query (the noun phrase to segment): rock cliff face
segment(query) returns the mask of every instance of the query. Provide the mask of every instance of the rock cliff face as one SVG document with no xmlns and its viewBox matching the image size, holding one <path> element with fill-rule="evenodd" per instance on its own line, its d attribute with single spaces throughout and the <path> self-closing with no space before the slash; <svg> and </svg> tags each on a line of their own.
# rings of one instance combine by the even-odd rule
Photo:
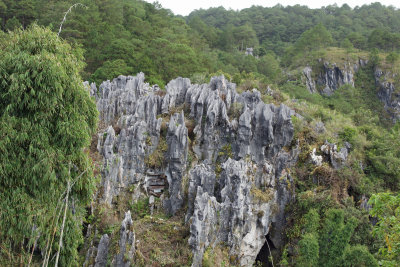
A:
<svg viewBox="0 0 400 267">
<path fill-rule="evenodd" d="M 275 248 L 281 246 L 282 240 L 281 233 L 285 223 L 284 207 L 293 197 L 290 190 L 291 178 L 288 170 L 297 160 L 297 148 L 291 146 L 294 130 L 290 119 L 294 112 L 284 105 L 278 106 L 263 103 L 259 92 L 255 90 L 237 94 L 235 84 L 229 82 L 222 76 L 212 78 L 209 84 L 191 84 L 189 79 L 179 78 L 172 81 L 166 86 L 166 91 L 159 90 L 158 86 L 150 86 L 144 82 L 144 73 L 136 76 L 120 76 L 112 81 L 103 82 L 98 89 L 94 84 L 89 86 L 91 93 L 96 99 L 101 121 L 107 126 L 104 132 L 99 134 L 97 149 L 103 158 L 104 164 L 98 197 L 99 205 L 114 206 L 119 195 L 128 193 L 128 201 L 133 202 L 147 196 L 160 198 L 163 208 L 167 214 L 185 213 L 185 221 L 190 229 L 189 244 L 193 252 L 193 266 L 201 266 L 204 252 L 210 247 L 222 246 L 228 249 L 231 259 L 242 266 L 252 266 L 268 235 Z M 112 266 L 127 266 L 135 261 L 135 237 L 129 210 L 120 229 L 119 247 L 126 253 L 106 256 L 111 238 L 104 234 L 97 246 L 93 243 L 87 254 L 87 265 L 94 260 L 95 266 L 103 266 L 106 258 L 112 258 Z"/>
<path fill-rule="evenodd" d="M 312 72 L 313 70 L 309 67 L 303 68 L 303 74 L 305 78 L 305 83 L 308 89 L 311 93 L 315 93 L 319 91 L 322 94 L 330 96 L 341 86 L 346 84 L 354 86 L 354 78 L 355 72 L 357 72 L 360 66 L 365 66 L 366 62 L 360 59 L 358 64 L 353 64 L 349 62 L 345 63 L 343 66 L 337 66 L 335 63 L 331 64 L 328 62 L 323 62 L 321 67 L 317 74 L 313 76 Z"/>
<path fill-rule="evenodd" d="M 335 90 L 336 90 L 341 86 L 347 84 L 354 86 L 354 72 L 358 69 L 358 65 L 351 66 L 350 63 L 345 64 L 344 67 L 340 68 L 334 64 L 331 66 L 326 61 L 323 65 L 322 69 L 318 76 L 317 81 L 317 85 L 323 87 L 322 93 L 329 96 L 333 94 Z"/>
<path fill-rule="evenodd" d="M 381 69 L 377 68 L 375 71 L 375 78 L 376 84 L 378 88 L 378 96 L 380 100 L 384 103 L 384 107 L 387 112 L 391 115 L 393 121 L 395 122 L 400 120 L 400 93 L 396 90 L 393 80 L 396 76 L 392 73 L 388 72 L 384 73 Z"/>
<path fill-rule="evenodd" d="M 340 67 L 335 64 L 329 64 L 328 62 L 324 62 L 319 71 L 314 75 L 312 68 L 308 66 L 303 69 L 303 80 L 310 93 L 320 93 L 329 96 L 333 94 L 340 86 L 348 84 L 349 85 L 354 86 L 355 73 L 361 68 L 367 65 L 368 61 L 360 59 L 357 64 L 352 64 L 348 62 Z M 377 95 L 380 101 L 383 102 L 385 109 L 391 117 L 394 123 L 395 122 L 400 120 L 400 94 L 396 89 L 393 81 L 396 77 L 396 74 L 394 74 L 389 71 L 384 72 L 381 68 L 376 68 L 374 74 L 375 83 L 377 88 Z"/>
</svg>

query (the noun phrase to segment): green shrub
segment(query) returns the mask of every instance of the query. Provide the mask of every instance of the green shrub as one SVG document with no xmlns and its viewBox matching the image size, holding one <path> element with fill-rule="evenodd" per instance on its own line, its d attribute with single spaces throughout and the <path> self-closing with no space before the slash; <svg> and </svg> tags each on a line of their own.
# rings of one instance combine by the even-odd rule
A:
<svg viewBox="0 0 400 267">
<path fill-rule="evenodd" d="M 331 266 L 333 267 L 341 265 L 341 260 L 345 249 L 348 245 L 352 235 L 357 225 L 357 220 L 352 217 L 345 223 L 344 220 L 344 211 L 340 209 L 330 209 L 326 211 L 326 216 L 321 232 L 319 242 L 320 247 L 320 251 L 319 264 L 322 266 Z"/>
<path fill-rule="evenodd" d="M 319 252 L 318 235 L 316 234 L 308 233 L 303 236 L 303 237 L 299 242 L 299 256 L 297 260 L 296 266 L 301 267 L 309 267 L 318 266 Z"/>
<path fill-rule="evenodd" d="M 310 209 L 308 213 L 304 216 L 304 229 L 305 233 L 317 233 L 319 227 L 320 221 L 320 217 L 317 210 L 315 209 Z"/>
<path fill-rule="evenodd" d="M 342 266 L 347 267 L 378 267 L 379 265 L 377 261 L 371 254 L 368 250 L 367 247 L 361 245 L 358 245 L 354 246 L 348 246 L 345 250 L 343 258 L 343 262 Z"/>
<path fill-rule="evenodd" d="M 351 127 L 345 126 L 341 132 L 339 132 L 339 136 L 343 141 L 348 142 L 351 144 L 354 144 L 355 136 L 356 138 L 357 133 L 356 129 Z"/>
<path fill-rule="evenodd" d="M 142 218 L 146 216 L 146 215 L 150 215 L 149 202 L 149 198 L 143 198 L 145 199 L 140 199 L 135 202 L 135 203 L 131 205 L 131 210 L 134 217 L 138 218 Z"/>
</svg>

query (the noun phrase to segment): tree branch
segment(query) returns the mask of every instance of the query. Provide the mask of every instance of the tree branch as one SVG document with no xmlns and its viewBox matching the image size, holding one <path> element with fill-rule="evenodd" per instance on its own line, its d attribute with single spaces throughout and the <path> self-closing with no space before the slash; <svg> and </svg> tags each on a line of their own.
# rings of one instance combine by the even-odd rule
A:
<svg viewBox="0 0 400 267">
<path fill-rule="evenodd" d="M 80 3 L 76 3 L 70 7 L 65 14 L 63 19 L 60 25 L 60 27 L 57 35 L 59 36 L 62 30 L 62 27 L 64 23 L 66 20 L 67 15 L 72 11 L 72 9 L 78 6 L 81 6 L 87 9 L 88 7 Z"/>
</svg>

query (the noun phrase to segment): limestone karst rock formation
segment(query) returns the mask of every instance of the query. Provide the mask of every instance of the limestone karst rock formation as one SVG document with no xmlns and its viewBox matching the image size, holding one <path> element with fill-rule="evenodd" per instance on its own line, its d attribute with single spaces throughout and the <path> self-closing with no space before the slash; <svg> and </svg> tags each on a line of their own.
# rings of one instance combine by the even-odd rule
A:
<svg viewBox="0 0 400 267">
<path fill-rule="evenodd" d="M 357 63 L 353 63 L 348 62 L 343 65 L 329 64 L 328 62 L 324 62 L 319 70 L 313 73 L 313 69 L 308 66 L 304 68 L 302 72 L 303 76 L 303 81 L 310 93 L 320 93 L 324 95 L 330 96 L 341 86 L 346 85 L 350 85 L 354 87 L 355 75 L 358 70 L 367 66 L 368 60 L 359 59 Z M 400 120 L 400 95 L 393 82 L 397 75 L 389 71 L 385 71 L 378 67 L 375 67 L 374 76 L 375 84 L 377 88 L 377 92 L 376 94 L 378 98 L 383 104 L 384 108 L 391 118 L 394 123 Z"/>
<path fill-rule="evenodd" d="M 384 107 L 386 111 L 390 114 L 393 121 L 395 122 L 400 120 L 400 93 L 396 89 L 393 81 L 396 75 L 390 72 L 385 72 L 378 68 L 376 68 L 375 73 L 375 81 L 378 88 L 378 98 L 384 103 Z"/>
<path fill-rule="evenodd" d="M 236 92 L 236 86 L 221 76 L 212 78 L 209 84 L 191 84 L 190 79 L 178 78 L 168 83 L 165 91 L 144 82 L 144 73 L 134 76 L 120 76 L 112 81 L 103 82 L 98 88 L 93 84 L 88 87 L 96 101 L 104 131 L 99 132 L 97 149 L 102 156 L 104 165 L 101 175 L 101 186 L 98 193 L 99 202 L 113 207 L 116 198 L 128 188 L 135 188 L 129 192 L 129 202 L 151 195 L 159 197 L 166 213 L 173 215 L 183 209 L 190 232 L 189 244 L 193 251 L 193 266 L 201 266 L 204 251 L 209 247 L 223 245 L 229 248 L 230 255 L 242 266 L 252 266 L 268 235 L 276 248 L 282 245 L 282 229 L 285 223 L 284 207 L 292 198 L 291 189 L 292 179 L 288 170 L 297 160 L 298 150 L 292 142 L 294 131 L 291 119 L 295 112 L 283 104 L 279 106 L 264 103 L 259 92 L 255 89 L 240 94 Z M 130 261 L 134 262 L 134 229 L 129 233 L 125 233 L 130 217 L 129 213 L 122 222 L 120 243 L 131 242 Z M 106 253 L 107 237 L 103 235 L 97 249 L 95 243 L 89 257 L 97 258 L 96 265 L 105 260 L 99 253 Z M 124 266 L 120 254 L 108 256 L 113 259 L 113 266 Z"/>
</svg>

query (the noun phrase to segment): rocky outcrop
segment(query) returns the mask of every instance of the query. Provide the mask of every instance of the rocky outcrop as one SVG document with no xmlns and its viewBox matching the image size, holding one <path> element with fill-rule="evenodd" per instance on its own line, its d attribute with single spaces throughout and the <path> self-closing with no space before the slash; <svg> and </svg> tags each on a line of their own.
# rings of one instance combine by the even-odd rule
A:
<svg viewBox="0 0 400 267">
<path fill-rule="evenodd" d="M 316 154 L 316 148 L 313 148 L 312 152 L 310 154 L 312 164 L 316 165 L 317 166 L 321 166 L 323 161 L 323 157 L 319 155 Z"/>
<path fill-rule="evenodd" d="M 199 188 L 202 193 L 206 193 L 210 196 L 214 196 L 214 190 L 216 182 L 216 173 L 212 170 L 211 165 L 202 163 L 197 165 L 190 171 L 189 176 L 190 176 L 188 194 L 188 208 L 186 214 L 186 223 L 190 219 L 194 212 L 195 200 L 198 194 L 197 189 Z"/>
<path fill-rule="evenodd" d="M 150 155 L 157 147 L 160 135 L 160 131 L 162 119 L 156 116 L 161 112 L 162 98 L 155 94 L 157 88 L 151 87 L 144 82 L 144 76 L 142 73 L 135 77 L 129 76 L 120 76 L 112 81 L 103 82 L 98 90 L 92 89 L 93 93 L 97 100 L 97 104 L 100 114 L 100 120 L 107 125 L 110 125 L 104 133 L 100 133 L 98 137 L 98 150 L 104 159 L 104 167 L 102 173 L 102 184 L 103 192 L 101 192 L 102 198 L 105 202 L 111 205 L 113 197 L 117 196 L 121 190 L 128 187 L 133 184 L 144 183 L 146 170 L 145 161 L 146 156 Z"/>
<path fill-rule="evenodd" d="M 308 66 L 303 69 L 303 74 L 304 80 L 306 87 L 311 93 L 315 93 L 319 92 L 322 94 L 330 96 L 339 88 L 344 85 L 350 85 L 354 87 L 355 74 L 361 67 L 365 67 L 369 61 L 360 58 L 357 63 L 346 62 L 340 65 L 335 63 L 323 62 L 320 59 L 320 66 L 317 71 Z M 313 74 L 313 71 L 317 73 Z"/>
<path fill-rule="evenodd" d="M 151 204 L 158 196 L 166 213 L 173 215 L 183 208 L 187 200 L 186 221 L 190 226 L 191 235 L 189 241 L 194 253 L 193 266 L 200 266 L 205 248 L 223 245 L 228 247 L 231 255 L 241 266 L 251 266 L 269 236 L 275 247 L 281 246 L 282 228 L 285 224 L 284 206 L 292 199 L 290 187 L 291 179 L 288 169 L 296 161 L 298 149 L 288 149 L 294 133 L 291 117 L 295 112 L 284 105 L 265 104 L 261 99 L 261 93 L 255 89 L 238 95 L 235 85 L 221 76 L 212 78 L 209 84 L 191 84 L 190 79 L 178 78 L 167 84 L 165 92 L 160 92 L 158 87 L 147 85 L 142 73 L 135 76 L 120 76 L 112 81 L 103 82 L 97 90 L 94 84 L 88 86 L 92 95 L 96 98 L 101 120 L 108 126 L 98 137 L 98 151 L 103 156 L 104 164 L 100 191 L 98 195 L 100 202 L 112 207 L 120 194 L 128 194 L 127 200 L 133 202 L 144 196 L 151 196 Z M 126 254 L 131 264 L 134 253 L 134 236 L 131 228 L 132 222 L 128 211 L 121 227 L 119 247 L 124 254 L 111 255 L 115 266 L 127 266 Z M 189 149 L 191 154 L 192 167 L 188 163 Z"/>
<path fill-rule="evenodd" d="M 313 74 L 312 68 L 308 66 L 303 69 L 303 81 L 310 93 L 315 93 L 319 92 L 322 94 L 329 96 L 333 94 L 339 87 L 347 84 L 348 85 L 354 86 L 354 77 L 356 72 L 361 68 L 367 66 L 368 60 L 359 59 L 357 63 L 352 63 L 348 62 L 341 66 L 324 62 L 317 74 Z M 385 109 L 394 123 L 400 119 L 400 93 L 395 89 L 394 80 L 397 75 L 389 71 L 384 71 L 380 68 L 375 69 L 374 77 L 377 89 L 378 89 L 377 94 L 378 98 L 383 102 Z"/>
<path fill-rule="evenodd" d="M 190 236 L 189 243 L 194 251 L 193 266 L 200 266 L 204 251 L 209 246 L 214 247 L 222 244 L 229 248 L 230 253 L 240 266 L 252 266 L 258 254 L 266 240 L 266 235 L 270 232 L 271 223 L 284 224 L 282 216 L 284 207 L 290 199 L 290 193 L 281 191 L 277 188 L 287 187 L 286 179 L 290 179 L 285 175 L 277 182 L 274 166 L 266 161 L 263 165 L 258 165 L 251 161 L 242 159 L 238 161 L 229 158 L 222 166 L 223 170 L 219 179 L 219 189 L 214 196 L 208 192 L 204 192 L 202 186 L 197 186 L 197 194 L 194 204 L 194 211 L 191 220 Z M 197 184 L 191 184 L 189 190 L 191 190 Z M 277 236 L 277 243 L 281 240 Z"/>
<path fill-rule="evenodd" d="M 169 187 L 169 198 L 164 201 L 164 209 L 170 214 L 174 214 L 181 208 L 183 203 L 182 184 L 182 179 L 186 166 L 188 147 L 188 131 L 185 125 L 185 120 L 183 110 L 181 113 L 177 113 L 172 116 L 169 123 L 167 137 L 168 150 L 165 159 L 168 165 L 165 173 L 168 179 Z"/>
<path fill-rule="evenodd" d="M 303 69 L 303 75 L 307 89 L 312 93 L 320 92 L 322 94 L 330 96 L 340 87 L 344 85 L 349 85 L 354 86 L 354 76 L 355 72 L 359 69 L 359 64 L 355 64 L 347 63 L 340 67 L 335 64 L 336 63 L 331 64 L 328 62 L 323 62 L 317 74 L 313 75 L 313 70 L 308 66 Z"/>
<path fill-rule="evenodd" d="M 97 255 L 95 259 L 95 267 L 100 267 L 105 266 L 107 265 L 108 255 L 109 245 L 110 239 L 107 234 L 106 234 L 102 236 L 99 244 L 97 250 Z"/>
<path fill-rule="evenodd" d="M 316 88 L 315 81 L 312 76 L 312 68 L 308 66 L 303 69 L 303 74 L 305 78 L 305 83 L 307 88 L 310 93 L 314 93 L 318 92 Z"/>
<path fill-rule="evenodd" d="M 111 244 L 111 240 L 108 234 L 103 234 L 97 246 L 92 243 L 86 255 L 85 264 L 84 262 L 83 266 L 92 267 L 90 266 L 99 267 L 111 266 L 116 267 L 128 267 L 133 265 L 135 254 L 135 235 L 132 229 L 133 220 L 132 220 L 130 211 L 125 213 L 125 217 L 121 224 L 119 232 L 119 238 L 116 240 L 117 244 Z M 115 254 L 110 253 L 111 248 L 109 247 L 117 245 L 118 249 L 113 251 Z M 91 264 L 92 261 L 95 264 Z"/>
<path fill-rule="evenodd" d="M 324 62 L 324 63 L 316 81 L 318 87 L 323 88 L 321 92 L 326 95 L 331 95 L 341 86 L 348 84 L 354 87 L 354 74 L 358 67 L 357 65 L 352 65 L 349 63 L 344 64 L 344 65 L 341 69 L 335 64 L 330 65 L 328 62 Z"/>
<path fill-rule="evenodd" d="M 135 233 L 131 230 L 133 222 L 132 220 L 130 211 L 125 213 L 125 217 L 121 224 L 120 233 L 120 238 L 118 243 L 119 253 L 113 258 L 112 266 L 117 267 L 128 267 L 132 266 L 134 258 L 135 252 Z"/>
<path fill-rule="evenodd" d="M 394 123 L 400 120 L 400 93 L 396 89 L 393 81 L 396 77 L 396 75 L 390 72 L 383 72 L 380 68 L 376 68 L 375 73 L 375 78 L 376 84 L 378 88 L 378 96 L 380 100 L 384 103 L 384 108 L 390 115 Z"/>
<path fill-rule="evenodd" d="M 330 164 L 331 164 L 334 169 L 339 169 L 345 165 L 346 163 L 347 158 L 351 148 L 351 145 L 347 142 L 345 142 L 344 147 L 342 147 L 339 151 L 336 144 L 332 144 L 326 141 L 324 145 L 321 146 L 321 151 L 327 156 L 328 156 Z"/>
</svg>

